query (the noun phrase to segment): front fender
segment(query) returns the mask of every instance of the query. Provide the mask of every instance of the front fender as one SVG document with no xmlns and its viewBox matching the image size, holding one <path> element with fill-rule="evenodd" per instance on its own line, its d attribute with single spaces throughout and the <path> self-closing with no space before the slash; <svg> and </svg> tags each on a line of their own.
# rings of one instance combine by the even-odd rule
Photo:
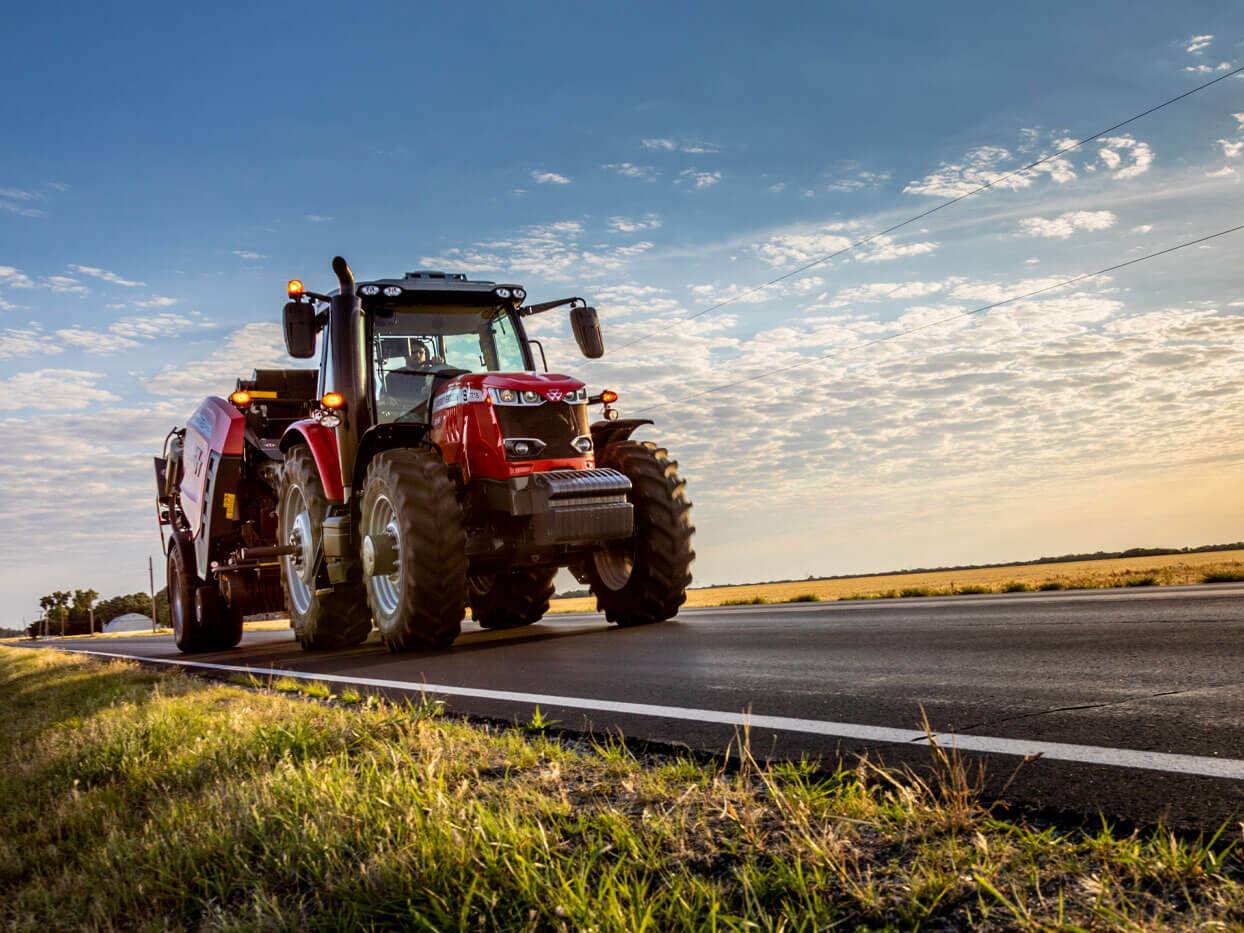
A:
<svg viewBox="0 0 1244 933">
<path fill-rule="evenodd" d="M 604 420 L 595 422 L 591 425 L 591 432 L 594 447 L 598 455 L 610 444 L 628 439 L 639 427 L 655 423 L 650 419 L 639 419 Z"/>
<path fill-rule="evenodd" d="M 299 444 L 308 446 L 315 462 L 328 502 L 344 502 L 344 492 L 336 437 L 334 431 L 312 419 L 304 419 L 293 423 L 285 431 L 280 442 L 280 449 L 286 453 Z"/>
</svg>

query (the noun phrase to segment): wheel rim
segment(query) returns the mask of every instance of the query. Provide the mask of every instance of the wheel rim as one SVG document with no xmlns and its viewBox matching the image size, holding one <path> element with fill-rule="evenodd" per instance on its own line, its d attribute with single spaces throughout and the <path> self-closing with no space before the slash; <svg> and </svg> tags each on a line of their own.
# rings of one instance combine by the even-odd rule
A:
<svg viewBox="0 0 1244 933">
<path fill-rule="evenodd" d="M 314 598 L 313 581 L 315 552 L 311 520 L 301 487 L 293 486 L 282 503 L 280 527 L 281 540 L 299 549 L 296 553 L 282 557 L 282 571 L 285 577 L 290 600 L 295 611 L 300 614 L 306 614 L 310 609 Z"/>
<path fill-rule="evenodd" d="M 396 614 L 400 600 L 400 578 L 402 571 L 402 545 L 396 510 L 389 499 L 383 495 L 378 495 L 364 512 L 362 530 L 362 536 L 384 536 L 390 539 L 392 549 L 396 556 L 392 573 L 385 575 L 371 575 L 365 577 L 367 587 L 372 598 L 373 606 L 377 613 L 388 618 Z"/>
<path fill-rule="evenodd" d="M 634 567 L 634 542 L 630 540 L 624 542 L 616 543 L 596 551 L 593 555 L 594 566 L 603 585 L 612 591 L 622 590 L 629 581 Z"/>
</svg>

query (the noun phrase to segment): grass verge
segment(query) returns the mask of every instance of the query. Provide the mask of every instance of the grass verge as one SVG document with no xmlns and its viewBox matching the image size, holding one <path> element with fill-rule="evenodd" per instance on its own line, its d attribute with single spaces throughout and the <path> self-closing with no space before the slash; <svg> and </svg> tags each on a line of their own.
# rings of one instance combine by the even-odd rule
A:
<svg viewBox="0 0 1244 933">
<path fill-rule="evenodd" d="M 483 728 L 443 716 L 439 703 L 402 704 L 320 695 L 319 700 L 57 653 L 0 647 L 0 840 L 0 890 L 0 923 L 9 929 L 112 928 L 338 929 L 343 928 L 640 930 L 859 927 L 1203 927 L 1244 924 L 1244 870 L 1236 826 L 1211 839 L 1191 843 L 1164 831 L 1120 834 L 1105 828 L 1064 831 L 996 818 L 978 799 L 964 763 L 938 752 L 933 780 L 886 772 L 867 765 L 827 774 L 805 764 L 719 768 L 687 759 L 638 759 L 621 743 L 570 742 L 547 736 L 543 716 L 514 729 Z"/>
</svg>

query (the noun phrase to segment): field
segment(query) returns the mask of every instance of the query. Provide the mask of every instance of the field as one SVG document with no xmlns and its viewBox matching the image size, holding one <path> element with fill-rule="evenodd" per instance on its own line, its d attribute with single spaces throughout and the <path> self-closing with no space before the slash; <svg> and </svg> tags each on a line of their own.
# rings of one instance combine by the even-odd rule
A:
<svg viewBox="0 0 1244 933">
<path fill-rule="evenodd" d="M 903 596 L 951 595 L 967 588 L 969 592 L 1000 592 L 1008 589 L 1063 589 L 1199 583 L 1209 574 L 1235 575 L 1244 580 L 1244 550 L 1225 551 L 1076 562 L 1004 566 L 967 570 L 854 577 L 841 579 L 749 584 L 695 589 L 689 591 L 686 607 L 706 607 L 754 602 L 785 603 L 804 597 L 826 600 Z M 593 598 L 556 599 L 553 603 L 554 612 L 577 612 L 594 610 Z"/>
<path fill-rule="evenodd" d="M 451 719 L 435 702 L 395 704 L 306 681 L 228 684 L 41 650 L 0 647 L 0 840 L 0 925 L 7 929 L 338 929 L 345 928 L 603 930 L 898 928 L 1238 928 L 1244 921 L 1244 863 L 1236 824 L 1214 837 L 1190 840 L 1159 829 L 1124 833 L 1092 820 L 1087 827 L 1039 825 L 998 814 L 977 799 L 972 772 L 953 756 L 935 751 L 929 776 L 888 772 L 868 763 L 823 773 L 808 765 L 759 765 L 744 750 L 728 763 L 635 754 L 615 738 L 593 741 L 556 737 L 541 716 L 502 730 Z"/>
</svg>

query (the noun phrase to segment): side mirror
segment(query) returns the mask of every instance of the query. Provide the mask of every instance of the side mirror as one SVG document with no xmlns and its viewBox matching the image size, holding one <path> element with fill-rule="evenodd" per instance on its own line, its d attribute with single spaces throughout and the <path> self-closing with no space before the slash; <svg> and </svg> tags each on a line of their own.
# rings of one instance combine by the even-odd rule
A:
<svg viewBox="0 0 1244 933">
<path fill-rule="evenodd" d="M 604 354 L 604 348 L 603 337 L 596 308 L 588 306 L 574 307 L 570 312 L 570 319 L 573 332 L 579 347 L 584 356 L 590 359 L 600 359 Z"/>
<path fill-rule="evenodd" d="M 315 357 L 317 329 L 315 308 L 310 302 L 289 302 L 283 308 L 283 326 L 285 343 L 288 354 L 292 357 L 302 359 Z"/>
</svg>

